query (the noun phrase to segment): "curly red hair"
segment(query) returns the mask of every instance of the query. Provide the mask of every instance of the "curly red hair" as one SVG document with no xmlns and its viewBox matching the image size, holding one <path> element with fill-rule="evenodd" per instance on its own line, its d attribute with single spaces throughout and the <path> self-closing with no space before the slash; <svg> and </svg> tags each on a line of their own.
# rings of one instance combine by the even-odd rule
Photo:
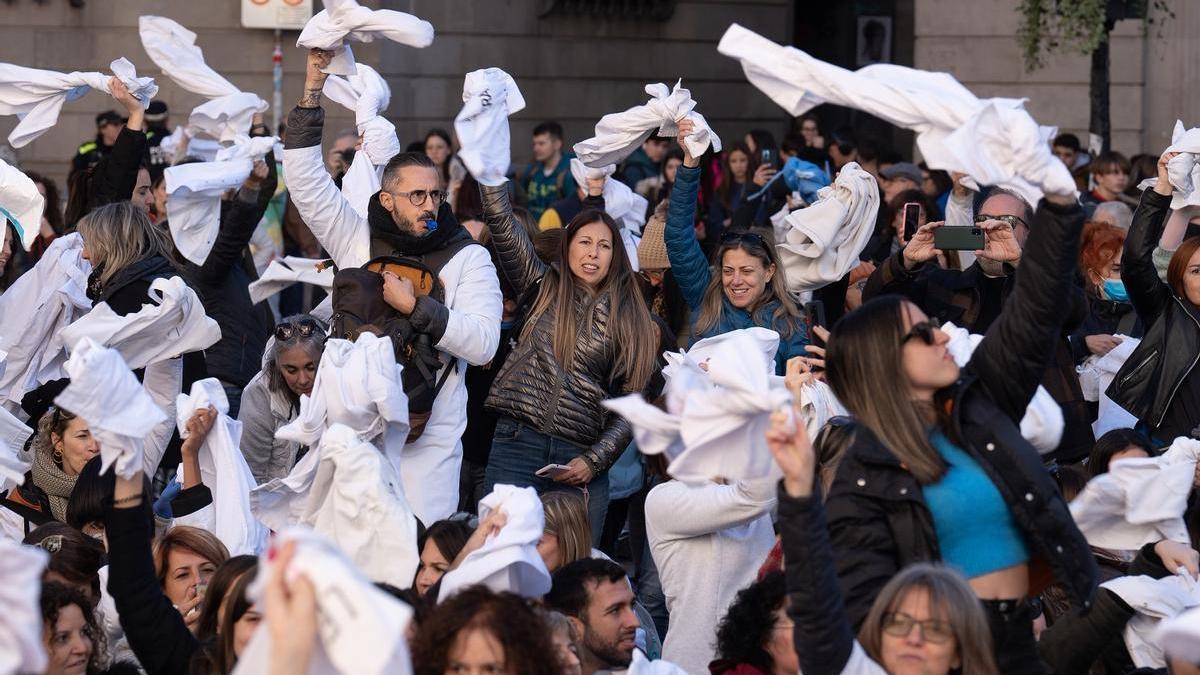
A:
<svg viewBox="0 0 1200 675">
<path fill-rule="evenodd" d="M 1120 259 L 1126 237 L 1125 230 L 1108 223 L 1091 221 L 1085 224 L 1081 237 L 1081 246 L 1079 258 L 1079 268 L 1090 288 L 1094 291 L 1101 285 L 1106 277 L 1104 270 L 1109 264 Z"/>
</svg>

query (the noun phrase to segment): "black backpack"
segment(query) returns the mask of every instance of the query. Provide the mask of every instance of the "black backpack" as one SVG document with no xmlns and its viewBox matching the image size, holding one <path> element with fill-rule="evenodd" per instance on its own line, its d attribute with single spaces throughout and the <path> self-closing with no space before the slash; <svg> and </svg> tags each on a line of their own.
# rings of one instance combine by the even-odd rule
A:
<svg viewBox="0 0 1200 675">
<path fill-rule="evenodd" d="M 457 365 L 457 359 L 451 359 L 449 365 L 443 364 L 440 354 L 429 335 L 415 331 L 410 320 L 386 303 L 383 298 L 383 272 L 387 271 L 412 281 L 417 298 L 427 295 L 440 302 L 445 302 L 445 292 L 437 274 L 454 255 L 467 246 L 478 244 L 468 235 L 449 241 L 446 246 L 421 256 L 378 255 L 361 267 L 341 270 L 335 273 L 332 290 L 331 338 L 354 341 L 362 334 L 368 332 L 391 340 L 397 363 L 403 366 L 402 375 L 403 386 L 408 399 L 410 430 L 407 442 L 413 442 L 422 435 L 431 413 L 434 400 Z M 372 254 L 383 252 L 375 247 L 373 241 Z"/>
</svg>

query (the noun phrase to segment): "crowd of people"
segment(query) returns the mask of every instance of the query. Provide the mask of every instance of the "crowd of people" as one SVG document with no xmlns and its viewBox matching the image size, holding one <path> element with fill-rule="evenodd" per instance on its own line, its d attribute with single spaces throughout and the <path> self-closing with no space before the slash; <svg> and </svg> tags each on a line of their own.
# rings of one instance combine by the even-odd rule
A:
<svg viewBox="0 0 1200 675">
<path fill-rule="evenodd" d="M 785 132 L 712 130 L 680 85 L 597 124 L 597 137 L 570 147 L 556 121 L 533 127 L 530 162 L 510 162 L 507 115 L 526 105 L 511 77 L 496 68 L 468 73 L 460 118 L 402 148 L 386 118 L 386 83 L 365 63 L 346 76 L 343 50 L 313 45 L 307 30 L 305 88 L 276 131 L 252 103 L 232 140 L 205 133 L 194 113 L 172 130 L 166 106 L 118 75 L 104 83 L 117 108 L 96 115 L 97 137 L 80 145 L 66 182 L 0 165 L 0 338 L 0 507 L 0 673 L 90 674 L 369 673 L 690 673 L 694 675 L 1200 673 L 1200 373 L 1200 232 L 1192 232 L 1191 154 L 1178 142 L 1159 155 L 1086 154 L 1069 133 L 1034 151 L 1061 160 L 1076 190 L 1025 175 L 1019 185 L 982 185 L 967 174 L 913 163 L 885 142 L 799 114 Z M 351 98 L 357 128 L 326 130 L 326 101 Z"/>
</svg>

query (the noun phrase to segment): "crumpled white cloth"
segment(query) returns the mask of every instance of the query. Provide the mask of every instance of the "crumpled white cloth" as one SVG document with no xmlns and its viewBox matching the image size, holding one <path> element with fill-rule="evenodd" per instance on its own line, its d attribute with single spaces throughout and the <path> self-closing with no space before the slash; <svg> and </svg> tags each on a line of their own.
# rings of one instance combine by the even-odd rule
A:
<svg viewBox="0 0 1200 675">
<path fill-rule="evenodd" d="M 324 0 L 325 9 L 317 13 L 306 23 L 297 40 L 297 48 L 333 50 L 335 54 L 325 72 L 332 75 L 353 75 L 356 70 L 356 63 L 347 40 L 371 42 L 377 37 L 383 37 L 399 43 L 418 48 L 428 47 L 434 39 L 434 28 L 429 22 L 407 13 L 391 10 L 373 10 L 360 6 L 356 0 Z"/>
<path fill-rule="evenodd" d="M 317 610 L 317 642 L 308 670 L 299 675 L 411 675 L 412 669 L 405 634 L 413 614 L 409 606 L 374 586 L 334 543 L 305 528 L 293 528 L 279 534 L 274 546 L 282 546 L 288 542 L 296 542 L 295 554 L 286 573 L 288 581 L 304 576 L 314 587 Z M 236 675 L 259 675 L 270 671 L 271 638 L 270 617 L 264 615 L 263 623 L 250 640 L 232 672 Z M 276 562 L 262 560 L 255 581 L 248 587 L 248 598 L 253 602 L 262 602 L 267 576 L 273 573 Z"/>
<path fill-rule="evenodd" d="M 160 150 L 172 163 L 184 157 L 180 153 L 186 139 L 186 156 L 204 161 L 212 161 L 216 159 L 216 154 L 222 147 L 219 141 L 212 138 L 194 136 L 195 131 L 191 130 L 188 125 L 182 124 L 176 126 L 170 135 L 164 137 L 159 146 Z"/>
<path fill-rule="evenodd" d="M 1200 662 L 1200 608 L 1189 610 L 1173 618 L 1160 622 L 1155 633 L 1154 638 L 1165 652 L 1173 657 L 1192 663 Z"/>
<path fill-rule="evenodd" d="M 6 351 L 6 368 L 0 376 L 0 404 L 9 401 L 19 404 L 25 394 L 45 382 L 65 377 L 62 367 L 67 358 L 60 331 L 92 308 L 86 293 L 88 277 L 92 269 L 90 263 L 82 258 L 83 240 L 77 232 L 56 238 L 32 270 L 22 275 L 0 297 L 0 350 Z"/>
<path fill-rule="evenodd" d="M 544 530 L 544 510 L 540 499 L 534 488 L 497 484 L 492 492 L 479 502 L 479 516 L 481 522 L 497 509 L 503 511 L 506 517 L 505 525 L 486 540 L 480 548 L 468 554 L 457 568 L 448 572 L 442 577 L 438 601 L 443 601 L 464 588 L 480 583 L 497 592 L 508 591 L 527 598 L 539 598 L 551 590 L 551 576 L 536 548 Z"/>
<path fill-rule="evenodd" d="M 259 137 L 237 136 L 231 145 L 218 150 L 213 161 L 192 163 L 168 167 L 165 171 L 165 187 L 169 198 L 167 204 L 168 224 L 176 246 L 184 257 L 196 265 L 203 265 L 215 242 L 220 230 L 221 199 L 226 191 L 238 188 L 252 172 L 254 161 L 262 158 L 273 149 L 276 139 L 272 137 Z"/>
<path fill-rule="evenodd" d="M 45 202 L 36 185 L 29 177 L 19 170 L 0 159 L 0 216 L 15 225 L 20 235 L 20 244 L 27 252 L 39 233 Z"/>
<path fill-rule="evenodd" d="M 43 635 L 42 613 L 39 600 L 42 574 L 50 556 L 39 548 L 25 545 L 0 537 L 0 602 L 5 611 L 0 614 L 0 674 L 35 673 L 45 672 L 48 662 Z"/>
<path fill-rule="evenodd" d="M 847 416 L 848 412 L 836 397 L 831 389 L 824 381 L 814 380 L 801 385 L 798 411 L 804 423 L 810 439 L 815 439 L 820 431 L 831 418 L 838 416 Z"/>
<path fill-rule="evenodd" d="M 1137 418 L 1107 396 L 1107 389 L 1128 358 L 1140 343 L 1140 339 L 1134 338 L 1124 335 L 1117 335 L 1122 341 L 1104 356 L 1090 356 L 1077 370 L 1082 391 L 1085 401 L 1099 401 L 1097 419 L 1093 424 L 1093 431 L 1096 439 L 1113 429 L 1124 428 L 1134 428 L 1138 422 Z"/>
<path fill-rule="evenodd" d="M 301 523 L 307 512 L 307 498 L 315 477 L 320 459 L 319 445 L 311 447 L 286 476 L 272 479 L 252 489 L 249 495 L 250 510 L 257 519 L 273 531 L 278 532 L 297 524 Z"/>
<path fill-rule="evenodd" d="M 693 351 L 674 363 L 665 387 L 667 411 L 656 408 L 639 395 L 630 395 L 604 402 L 604 406 L 630 420 L 639 450 L 647 455 L 666 452 L 671 461 L 668 471 L 672 477 L 686 483 L 702 484 L 719 477 L 733 481 L 760 479 L 773 475 L 775 464 L 766 446 L 765 437 L 771 413 L 778 409 L 790 410 L 791 396 L 781 379 L 773 375 L 773 358 L 778 345 L 778 334 L 763 328 L 727 332 L 706 359 L 708 372 L 702 371 Z M 766 354 L 761 343 L 761 330 L 774 335 L 775 347 Z"/>
<path fill-rule="evenodd" d="M 582 162 L 589 167 L 599 167 L 620 162 L 638 149 L 656 131 L 659 136 L 674 137 L 678 134 L 678 123 L 685 119 L 693 120 L 696 129 L 684 139 L 689 152 L 694 157 L 701 157 L 711 144 L 714 152 L 720 152 L 722 147 L 720 138 L 710 127 L 702 115 L 694 110 L 696 105 L 689 90 L 682 88 L 680 78 L 670 91 L 664 83 L 648 83 L 643 90 L 652 97 L 646 104 L 635 106 L 624 111 L 603 116 L 595 126 L 595 136 L 575 144 L 573 150 Z"/>
<path fill-rule="evenodd" d="M 128 479 L 143 469 L 144 438 L 167 416 L 154 403 L 116 350 L 104 347 L 87 336 L 75 345 L 65 368 L 72 381 L 54 400 L 56 405 L 85 419 L 100 447 L 102 475 L 114 466 L 118 475 Z"/>
<path fill-rule="evenodd" d="M 238 92 L 212 99 L 194 108 L 189 115 L 186 132 L 194 138 L 212 139 L 223 143 L 232 143 L 238 138 L 248 135 L 255 114 L 265 112 L 267 104 L 255 94 L 247 92 Z M 191 144 L 188 152 L 191 154 Z"/>
<path fill-rule="evenodd" d="M 617 222 L 620 227 L 620 232 L 627 256 L 635 273 L 640 269 L 636 253 L 642 229 L 645 223 L 648 204 L 646 198 L 636 193 L 624 183 L 612 178 L 617 166 L 587 167 L 577 158 L 572 158 L 570 164 L 573 177 L 580 188 L 586 191 L 588 177 L 604 177 L 603 197 L 605 202 L 605 212 Z"/>
<path fill-rule="evenodd" d="M 816 202 L 807 207 L 793 211 L 786 218 L 786 229 L 776 247 L 786 277 L 788 290 L 795 294 L 818 289 L 840 279 L 859 264 L 859 255 L 874 231 L 877 219 L 880 194 L 876 179 L 853 161 L 842 168 L 833 184 L 820 190 Z"/>
<path fill-rule="evenodd" d="M 252 302 L 256 304 L 276 294 L 295 283 L 306 283 L 328 289 L 332 287 L 334 272 L 332 266 L 318 270 L 317 266 L 322 260 L 288 256 L 281 259 L 272 260 L 266 269 L 257 280 L 250 283 L 248 288 Z"/>
<path fill-rule="evenodd" d="M 1135 550 L 1146 544 L 1168 539 L 1187 544 L 1190 540 L 1183 517 L 1200 453 L 1200 441 L 1180 436 L 1162 455 L 1152 458 L 1132 458 L 1112 461 L 1108 472 L 1093 478 L 1069 506 L 1077 526 L 1091 546 L 1119 550 Z"/>
<path fill-rule="evenodd" d="M 64 73 L 0 63 L 0 115 L 17 115 L 21 120 L 7 137 L 13 148 L 22 148 L 56 125 L 63 103 L 78 99 L 94 88 L 109 93 L 108 83 L 111 76 L 118 78 L 145 108 L 159 90 L 152 77 L 137 77 L 133 63 L 122 57 L 110 63 L 111 75 L 98 72 L 79 72 Z"/>
<path fill-rule="evenodd" d="M 181 438 L 188 438 L 187 423 L 195 412 L 213 406 L 219 414 L 199 450 L 200 481 L 211 490 L 213 498 L 213 521 L 209 530 L 224 543 L 231 555 L 258 554 L 266 547 L 268 532 L 253 516 L 249 506 L 249 493 L 257 484 L 239 448 L 243 423 L 228 416 L 228 400 L 220 382 L 214 378 L 206 378 L 193 383 L 190 394 L 178 394 L 176 401 L 176 421 Z"/>
<path fill-rule="evenodd" d="M 1020 423 L 1020 430 L 1023 438 L 1030 442 L 1041 455 L 1048 455 L 1056 449 L 1061 441 L 1064 428 L 1064 420 L 1061 407 L 1043 387 L 1039 384 Z M 945 322 L 940 329 L 950 337 L 947 348 L 955 362 L 962 368 L 968 363 L 974 350 L 982 341 L 984 336 L 970 333 L 964 328 L 957 326 L 951 322 Z"/>
<path fill-rule="evenodd" d="M 218 323 L 206 315 L 203 305 L 194 291 L 179 276 L 152 280 L 148 294 L 148 300 L 138 312 L 122 316 L 115 313 L 106 302 L 98 303 L 91 312 L 60 331 L 64 343 L 71 352 L 83 338 L 89 338 L 100 344 L 117 350 L 129 368 L 136 369 L 190 352 L 202 351 L 220 340 L 221 332 Z"/>
<path fill-rule="evenodd" d="M 457 156 L 481 185 L 496 186 L 503 184 L 511 162 L 510 129 L 507 117 L 525 108 L 526 102 L 511 75 L 499 68 L 491 67 L 468 72 L 465 77 L 462 96 L 464 104 L 454 121 L 455 130 L 461 146 Z"/>
<path fill-rule="evenodd" d="M 276 437 L 311 446 L 318 441 L 326 428 L 335 424 L 343 424 L 370 442 L 384 432 L 389 437 L 406 437 L 409 431 L 408 404 L 401 377 L 402 367 L 396 363 L 391 341 L 366 332 L 354 342 L 337 339 L 327 340 L 311 393 L 300 398 L 300 411 L 296 419 L 277 430 Z M 388 442 L 385 452 L 397 467 L 400 448 Z"/>
<path fill-rule="evenodd" d="M 25 475 L 31 466 L 31 462 L 19 454 L 20 446 L 16 446 L 10 443 L 5 438 L 0 438 L 0 493 L 23 484 Z M 11 415 L 8 411 L 0 408 L 0 415 Z"/>
<path fill-rule="evenodd" d="M 1163 647 L 1155 632 L 1161 620 L 1178 616 L 1187 610 L 1200 604 L 1200 586 L 1184 570 L 1182 573 L 1158 579 L 1148 576 L 1130 576 L 1118 577 L 1101 585 L 1117 595 L 1138 613 L 1126 625 L 1123 636 L 1134 665 L 1140 668 L 1165 668 L 1166 664 Z"/>
<path fill-rule="evenodd" d="M 634 649 L 632 660 L 626 675 L 688 675 L 686 670 L 674 663 L 660 659 L 651 661 L 640 649 Z"/>
<path fill-rule="evenodd" d="M 370 198 L 380 189 L 383 167 L 393 157 L 401 151 L 394 125 L 381 115 L 390 102 L 391 91 L 385 80 L 370 66 L 359 64 L 356 74 L 346 77 L 331 75 L 326 81 L 323 91 L 330 99 L 355 112 L 357 130 L 362 140 L 361 148 L 342 180 L 342 194 L 358 214 L 366 218 Z"/>
<path fill-rule="evenodd" d="M 1200 166 L 1197 162 L 1197 155 L 1200 155 L 1200 128 L 1186 129 L 1181 120 L 1177 120 L 1173 130 L 1171 145 L 1163 152 L 1175 152 L 1180 153 L 1167 163 L 1168 179 L 1173 188 L 1171 208 L 1177 210 L 1190 206 L 1200 205 Z M 1153 187 L 1157 184 L 1157 177 L 1152 177 L 1142 181 L 1137 188 L 1142 190 Z"/>
<path fill-rule="evenodd" d="M 851 71 L 819 60 L 795 48 L 781 46 L 735 23 L 729 27 L 717 47 L 721 54 L 740 60 L 747 79 L 795 117 L 824 102 L 865 111 L 903 128 L 915 131 L 922 156 L 931 168 L 965 173 L 983 185 L 1000 185 L 1014 190 L 1035 205 L 1044 193 L 1076 194 L 1076 188 L 1069 170 L 1051 154 L 1049 143 L 1057 129 L 1039 126 L 1024 107 L 1024 99 L 978 98 L 950 75 L 882 63 Z"/>
</svg>

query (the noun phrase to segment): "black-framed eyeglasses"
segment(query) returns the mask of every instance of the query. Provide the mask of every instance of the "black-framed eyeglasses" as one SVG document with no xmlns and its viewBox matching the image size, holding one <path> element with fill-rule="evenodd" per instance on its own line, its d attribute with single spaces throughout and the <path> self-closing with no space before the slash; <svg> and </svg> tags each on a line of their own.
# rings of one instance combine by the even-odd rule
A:
<svg viewBox="0 0 1200 675">
<path fill-rule="evenodd" d="M 274 335 L 277 340 L 283 341 L 287 341 L 298 335 L 303 338 L 307 338 L 313 336 L 317 332 L 321 330 L 320 326 L 314 321 L 309 319 L 304 319 L 297 322 L 282 322 L 276 325 Z"/>
<path fill-rule="evenodd" d="M 428 197 L 435 207 L 440 206 L 445 199 L 447 194 L 445 191 L 439 190 L 425 191 L 427 190 L 415 190 L 408 192 L 394 192 L 388 193 L 396 197 L 404 197 L 408 199 L 412 205 L 418 207 L 423 205 Z"/>
<path fill-rule="evenodd" d="M 1014 229 L 1019 225 L 1029 228 L 1028 224 L 1024 220 L 1018 216 L 1012 215 L 991 215 L 982 213 L 974 215 L 974 222 L 977 224 L 982 223 L 988 220 L 996 220 L 1004 222 Z"/>
<path fill-rule="evenodd" d="M 764 248 L 768 248 L 766 241 L 761 235 L 751 231 L 727 231 L 720 236 L 720 244 L 739 243 L 747 243 Z"/>
<path fill-rule="evenodd" d="M 911 634 L 913 626 L 919 626 L 921 639 L 932 644 L 944 644 L 954 637 L 952 627 L 946 622 L 934 619 L 921 621 L 901 612 L 885 614 L 882 630 L 886 633 L 895 637 L 906 637 Z"/>
<path fill-rule="evenodd" d="M 931 318 L 924 321 L 913 324 L 909 331 L 901 340 L 901 346 L 913 339 L 919 339 L 927 345 L 931 346 L 935 344 L 936 340 L 936 336 L 935 331 L 940 328 L 940 321 L 935 318 Z"/>
</svg>

